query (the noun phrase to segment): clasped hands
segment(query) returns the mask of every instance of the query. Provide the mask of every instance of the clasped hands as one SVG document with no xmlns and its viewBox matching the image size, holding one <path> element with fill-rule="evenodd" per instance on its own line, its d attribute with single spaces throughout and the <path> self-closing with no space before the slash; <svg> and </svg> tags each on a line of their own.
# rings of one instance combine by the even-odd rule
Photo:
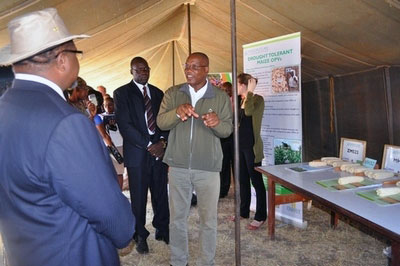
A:
<svg viewBox="0 0 400 266">
<path fill-rule="evenodd" d="M 179 118 L 184 122 L 185 121 L 190 117 L 199 118 L 200 116 L 199 114 L 195 112 L 195 110 L 193 106 L 187 103 L 181 105 L 176 109 L 176 113 Z M 208 113 L 202 115 L 201 118 L 203 121 L 205 126 L 211 128 L 212 128 L 218 125 L 220 121 L 216 113 L 210 109 Z"/>
<path fill-rule="evenodd" d="M 156 143 L 150 145 L 147 149 L 150 154 L 154 157 L 158 158 L 162 158 L 164 155 L 164 144 L 161 140 Z"/>
</svg>

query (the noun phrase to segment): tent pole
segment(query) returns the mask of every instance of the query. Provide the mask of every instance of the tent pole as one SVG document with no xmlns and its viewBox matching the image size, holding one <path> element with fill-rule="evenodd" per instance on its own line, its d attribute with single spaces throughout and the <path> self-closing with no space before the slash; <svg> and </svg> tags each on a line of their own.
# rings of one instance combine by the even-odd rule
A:
<svg viewBox="0 0 400 266">
<path fill-rule="evenodd" d="M 393 132 L 394 132 L 393 109 L 392 91 L 390 77 L 390 71 L 389 67 L 384 67 L 383 70 L 384 80 L 384 84 L 386 100 L 386 107 L 387 105 L 386 111 L 388 124 L 388 128 L 389 144 L 393 145 L 394 141 L 394 137 Z"/>
<path fill-rule="evenodd" d="M 175 86 L 175 40 L 173 40 L 172 43 L 172 82 L 173 84 L 171 85 Z"/>
<path fill-rule="evenodd" d="M 240 266 L 241 264 L 240 232 L 240 194 L 239 171 L 239 153 L 238 118 L 238 109 L 237 76 L 237 54 L 236 31 L 236 0 L 231 0 L 230 4 L 231 8 L 231 46 L 232 68 L 232 75 L 233 95 L 234 117 L 234 178 L 235 182 L 234 186 L 235 190 L 234 192 L 235 196 L 235 258 L 236 266 Z"/>
<path fill-rule="evenodd" d="M 188 52 L 190 56 L 191 53 L 191 24 L 190 7 L 190 3 L 188 3 L 187 6 L 187 10 L 188 26 Z"/>
</svg>

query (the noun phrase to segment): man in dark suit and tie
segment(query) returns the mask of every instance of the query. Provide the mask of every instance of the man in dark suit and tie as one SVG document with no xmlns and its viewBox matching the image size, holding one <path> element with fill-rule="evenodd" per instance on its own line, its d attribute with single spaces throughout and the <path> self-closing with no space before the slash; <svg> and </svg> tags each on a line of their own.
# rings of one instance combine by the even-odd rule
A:
<svg viewBox="0 0 400 266">
<path fill-rule="evenodd" d="M 167 165 L 162 162 L 162 158 L 167 144 L 167 132 L 160 130 L 157 126 L 155 121 L 163 96 L 163 92 L 156 87 L 148 83 L 150 68 L 146 60 L 140 57 L 136 57 L 131 60 L 131 69 L 130 71 L 133 76 L 133 80 L 127 84 L 115 90 L 114 95 L 116 120 L 123 138 L 123 143 L 124 163 L 128 171 L 129 185 L 132 211 L 136 218 L 136 232 L 134 238 L 137 244 L 136 249 L 139 253 L 143 254 L 148 253 L 149 249 L 146 240 L 149 235 L 149 231 L 145 228 L 146 220 L 146 207 L 148 190 L 150 189 L 152 205 L 154 214 L 152 225 L 156 228 L 155 239 L 169 244 L 169 213 L 167 187 Z"/>
<path fill-rule="evenodd" d="M 91 121 L 66 102 L 63 92 L 76 81 L 79 70 L 78 54 L 83 53 L 76 48 L 73 40 L 77 38 L 86 38 L 88 35 L 71 35 L 53 7 L 14 18 L 8 25 L 12 44 L 0 50 L 0 65 L 12 65 L 15 75 L 13 84 L 0 99 L 0 119 L 1 123 L 0 138 L 0 230 L 4 244 L 9 265 L 69 266 L 104 265 L 115 266 L 120 265 L 119 257 L 116 249 L 127 246 L 134 232 L 134 218 L 130 210 L 128 201 L 119 188 L 115 171 L 108 152 L 99 134 Z"/>
</svg>

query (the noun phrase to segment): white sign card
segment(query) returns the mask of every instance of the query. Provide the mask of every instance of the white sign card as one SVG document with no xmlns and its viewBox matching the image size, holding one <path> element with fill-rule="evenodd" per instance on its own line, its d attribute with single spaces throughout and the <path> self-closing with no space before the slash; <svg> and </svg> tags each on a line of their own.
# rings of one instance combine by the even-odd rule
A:
<svg viewBox="0 0 400 266">
<path fill-rule="evenodd" d="M 382 169 L 389 170 L 390 170 L 396 173 L 400 173 L 400 146 L 386 145 L 384 147 L 384 153 L 382 161 Z"/>
<path fill-rule="evenodd" d="M 341 138 L 340 154 L 340 158 L 343 160 L 357 163 L 358 162 L 363 162 L 365 157 L 366 149 L 366 141 L 356 140 L 355 139 Z"/>
</svg>

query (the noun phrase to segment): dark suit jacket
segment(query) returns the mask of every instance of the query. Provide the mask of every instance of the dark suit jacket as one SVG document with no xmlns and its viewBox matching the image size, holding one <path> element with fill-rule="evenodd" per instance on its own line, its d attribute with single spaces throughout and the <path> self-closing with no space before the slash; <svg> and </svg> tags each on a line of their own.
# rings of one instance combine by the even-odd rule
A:
<svg viewBox="0 0 400 266">
<path fill-rule="evenodd" d="M 141 165 L 147 152 L 147 147 L 150 139 L 144 114 L 145 114 L 144 98 L 142 93 L 133 81 L 130 82 L 114 91 L 114 96 L 116 120 L 123 138 L 123 143 L 124 163 L 126 167 L 137 167 Z M 156 119 L 159 109 L 163 96 L 163 92 L 155 86 L 148 84 L 150 92 L 153 114 Z M 167 131 L 162 131 L 157 127 L 152 142 L 152 143 L 156 143 L 162 135 L 165 139 L 167 139 Z"/>
<path fill-rule="evenodd" d="M 93 123 L 71 106 L 53 90 L 45 85 L 30 81 L 15 80 L 14 85 L 0 99 L 0 119 L 1 123 L 0 138 L 0 228 L 10 265 L 83 265 L 119 265 L 119 259 L 116 247 L 121 248 L 128 244 L 134 232 L 135 221 L 128 201 L 121 192 L 116 179 L 116 174 L 108 153 Z"/>
</svg>

